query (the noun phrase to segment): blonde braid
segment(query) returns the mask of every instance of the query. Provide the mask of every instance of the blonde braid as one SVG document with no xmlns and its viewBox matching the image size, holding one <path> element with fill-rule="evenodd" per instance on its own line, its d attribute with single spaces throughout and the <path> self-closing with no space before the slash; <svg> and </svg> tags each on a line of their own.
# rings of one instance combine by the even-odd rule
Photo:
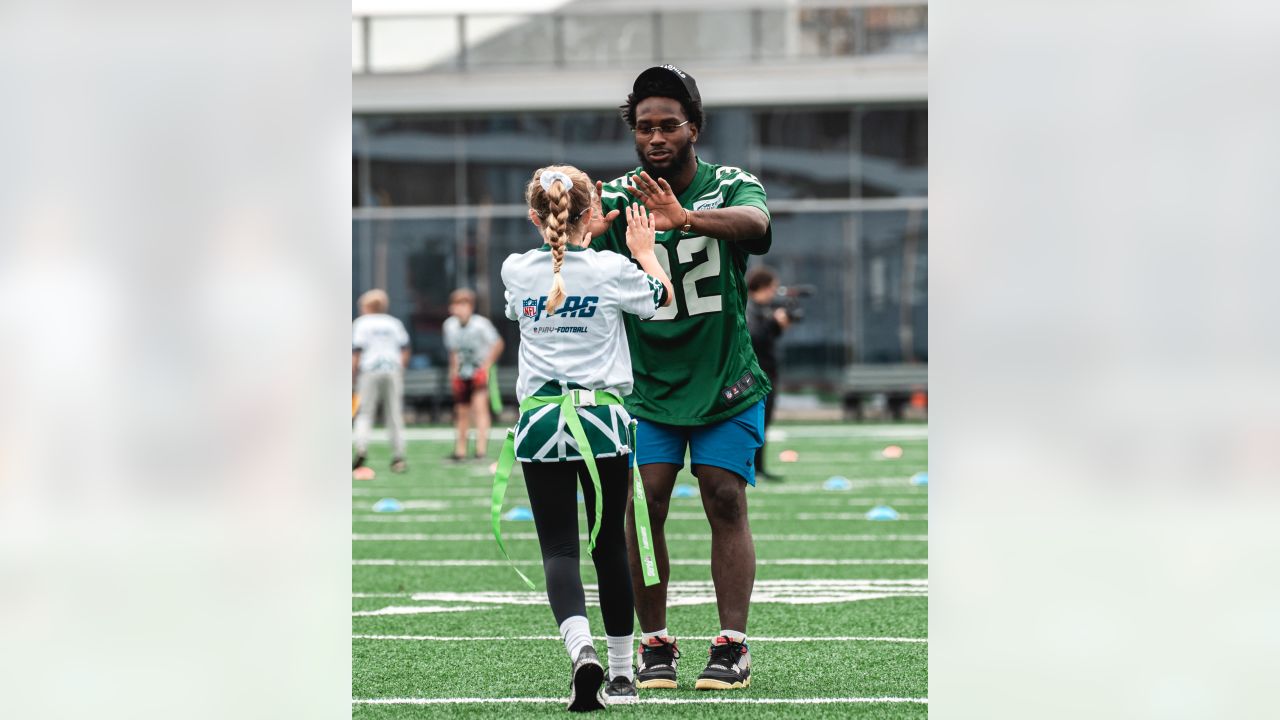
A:
<svg viewBox="0 0 1280 720">
<path fill-rule="evenodd" d="M 545 220 L 547 239 L 550 245 L 553 258 L 553 284 L 547 300 L 546 311 L 548 316 L 553 315 L 567 296 L 561 272 L 565 254 L 568 230 L 568 219 L 570 207 L 570 196 L 560 181 L 552 183 L 547 192 L 550 208 Z"/>
</svg>

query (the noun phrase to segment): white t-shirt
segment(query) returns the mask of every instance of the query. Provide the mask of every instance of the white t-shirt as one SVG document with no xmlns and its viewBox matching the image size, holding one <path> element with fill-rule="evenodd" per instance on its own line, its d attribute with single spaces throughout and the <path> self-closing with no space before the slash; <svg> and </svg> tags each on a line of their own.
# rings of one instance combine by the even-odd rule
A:
<svg viewBox="0 0 1280 720">
<path fill-rule="evenodd" d="M 561 272 L 567 297 L 554 316 L 547 317 L 544 306 L 553 280 L 551 253 L 547 246 L 507 257 L 500 272 L 506 289 L 506 317 L 519 323 L 521 338 L 517 395 L 521 402 L 548 382 L 573 383 L 595 390 L 611 389 L 624 396 L 631 393 L 633 382 L 631 361 L 622 313 L 630 313 L 645 319 L 652 317 L 665 298 L 665 287 L 622 255 L 569 246 L 566 250 Z"/>
<path fill-rule="evenodd" d="M 400 320 L 387 314 L 376 313 L 358 316 L 353 323 L 353 349 L 361 352 L 359 368 L 363 372 L 401 370 L 401 350 L 409 346 L 410 340 L 407 332 Z"/>
<path fill-rule="evenodd" d="M 486 358 L 499 337 L 495 327 L 487 318 L 473 313 L 467 324 L 463 326 L 455 315 L 446 319 L 443 326 L 445 347 L 451 352 L 457 352 L 459 361 L 459 377 L 466 379 L 470 379 Z"/>
</svg>

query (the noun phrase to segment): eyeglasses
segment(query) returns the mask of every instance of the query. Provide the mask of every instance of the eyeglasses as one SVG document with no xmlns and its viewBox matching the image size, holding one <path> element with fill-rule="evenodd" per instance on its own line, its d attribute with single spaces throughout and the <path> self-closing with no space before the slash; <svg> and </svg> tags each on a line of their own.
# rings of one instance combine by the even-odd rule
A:
<svg viewBox="0 0 1280 720">
<path fill-rule="evenodd" d="M 666 123 L 656 126 L 639 126 L 635 128 L 636 135 L 643 138 L 651 138 L 655 132 L 661 132 L 664 136 L 668 136 L 672 134 L 677 130 L 691 121 L 687 120 L 681 123 Z"/>
</svg>

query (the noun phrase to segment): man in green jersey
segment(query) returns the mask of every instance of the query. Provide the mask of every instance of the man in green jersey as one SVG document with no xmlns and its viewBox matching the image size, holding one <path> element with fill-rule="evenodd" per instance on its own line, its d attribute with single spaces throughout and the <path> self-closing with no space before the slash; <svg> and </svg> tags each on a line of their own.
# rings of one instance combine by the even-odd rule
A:
<svg viewBox="0 0 1280 720">
<path fill-rule="evenodd" d="M 636 384 L 625 406 L 639 421 L 636 458 L 644 485 L 661 583 L 644 587 L 633 522 L 627 520 L 637 609 L 643 635 L 636 681 L 639 688 L 676 688 L 677 643 L 666 627 L 666 595 L 669 567 L 664 525 L 676 477 L 688 452 L 712 533 L 711 566 L 722 630 L 712 642 L 708 665 L 695 682 L 698 689 L 744 688 L 750 685 L 750 656 L 746 643 L 746 626 L 755 573 L 755 553 L 747 516 L 746 485 L 755 483 L 754 454 L 763 443 L 763 398 L 772 390 L 753 352 L 745 320 L 746 289 L 744 275 L 749 255 L 766 253 L 772 241 L 765 191 L 756 177 L 738 168 L 705 163 L 693 151 L 706 123 L 695 79 L 673 65 L 646 69 L 636 80 L 621 114 L 634 131 L 640 167 L 599 188 L 606 220 L 595 227 L 592 247 L 627 254 L 624 225 L 605 224 L 629 203 L 643 202 L 657 221 L 656 255 L 674 285 L 674 301 L 647 320 L 625 317 Z"/>
</svg>

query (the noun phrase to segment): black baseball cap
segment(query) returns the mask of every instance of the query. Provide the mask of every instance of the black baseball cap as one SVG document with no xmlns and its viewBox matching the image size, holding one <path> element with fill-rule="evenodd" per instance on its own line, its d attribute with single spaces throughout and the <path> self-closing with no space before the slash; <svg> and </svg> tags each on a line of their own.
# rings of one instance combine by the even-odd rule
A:
<svg viewBox="0 0 1280 720">
<path fill-rule="evenodd" d="M 700 102 L 700 93 L 693 77 L 671 63 L 647 69 L 638 76 L 633 85 L 633 92 L 637 102 L 648 97 L 658 96 Z"/>
</svg>

